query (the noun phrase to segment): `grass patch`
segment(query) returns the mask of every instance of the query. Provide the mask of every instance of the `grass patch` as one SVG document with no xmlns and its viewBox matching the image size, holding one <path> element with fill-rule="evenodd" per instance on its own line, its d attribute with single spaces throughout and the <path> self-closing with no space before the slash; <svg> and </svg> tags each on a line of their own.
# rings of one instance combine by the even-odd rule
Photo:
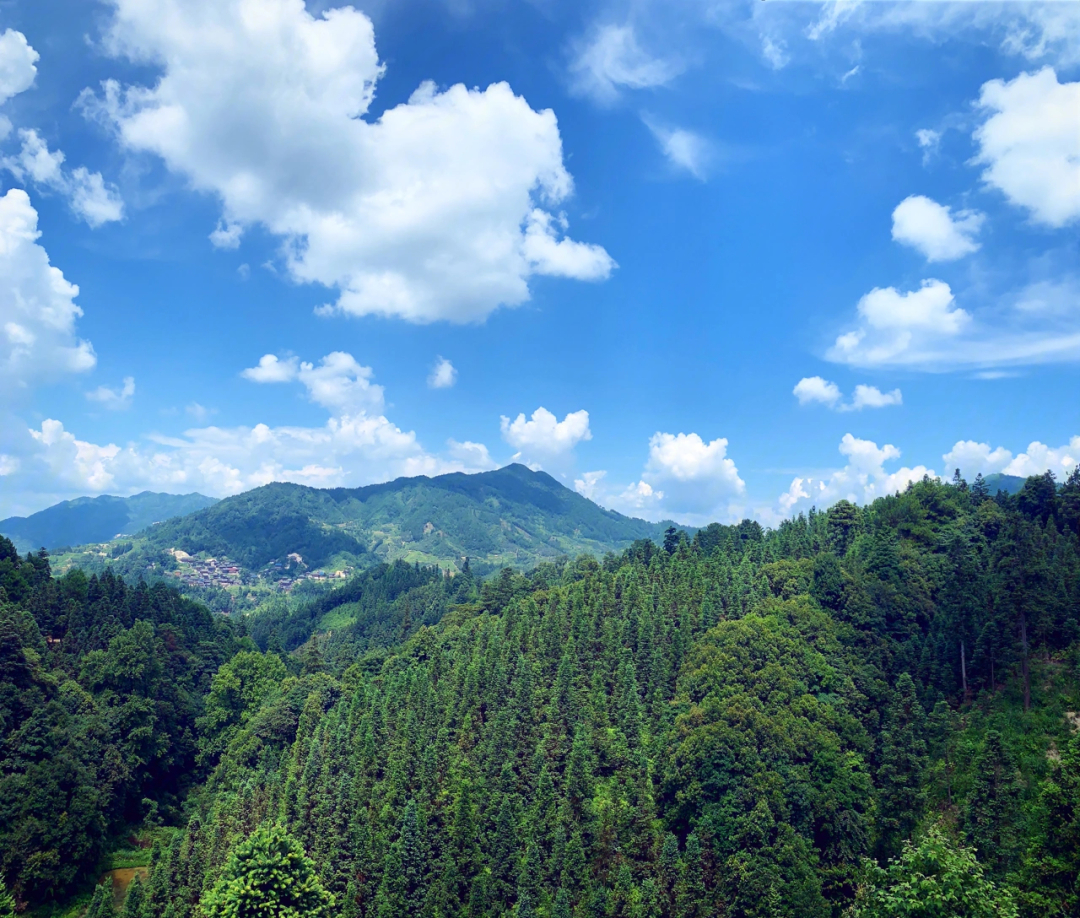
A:
<svg viewBox="0 0 1080 918">
<path fill-rule="evenodd" d="M 128 868 L 149 867 L 154 841 L 157 840 L 163 848 L 167 847 L 173 834 L 179 830 L 173 827 L 158 827 L 151 829 L 142 829 L 125 834 L 106 855 L 101 866 L 102 872 Z"/>
</svg>

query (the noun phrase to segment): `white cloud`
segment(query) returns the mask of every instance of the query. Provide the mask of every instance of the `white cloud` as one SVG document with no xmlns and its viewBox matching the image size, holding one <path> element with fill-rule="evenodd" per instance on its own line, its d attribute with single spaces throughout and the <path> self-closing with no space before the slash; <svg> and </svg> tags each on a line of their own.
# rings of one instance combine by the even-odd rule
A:
<svg viewBox="0 0 1080 918">
<path fill-rule="evenodd" d="M 294 357 L 289 357 L 283 360 L 272 354 L 265 354 L 259 361 L 257 366 L 243 370 L 240 375 L 248 380 L 259 383 L 275 383 L 292 381 L 296 378 L 298 371 L 298 359 Z"/>
<path fill-rule="evenodd" d="M 1053 471 L 1060 481 L 1069 474 L 1080 461 L 1080 436 L 1073 436 L 1067 444 L 1054 448 L 1036 441 L 1029 444 L 1026 451 L 1014 456 L 1011 451 L 1003 447 L 992 448 L 990 444 L 976 441 L 958 441 L 943 458 L 948 468 L 959 468 L 964 476 L 970 479 L 980 473 L 984 475 L 999 473 L 1024 477 L 1041 474 L 1048 470 Z"/>
<path fill-rule="evenodd" d="M 885 394 L 873 386 L 858 384 L 855 389 L 851 410 L 860 410 L 864 408 L 878 408 L 892 406 L 902 405 L 902 394 L 899 388 Z"/>
<path fill-rule="evenodd" d="M 225 250 L 233 250 L 239 247 L 244 228 L 240 223 L 226 223 L 220 220 L 217 227 L 208 235 L 213 247 Z"/>
<path fill-rule="evenodd" d="M 893 211 L 892 236 L 894 240 L 916 248 L 931 262 L 954 260 L 978 250 L 980 246 L 975 239 L 985 219 L 983 214 L 972 211 L 961 211 L 953 215 L 950 208 L 921 195 L 913 195 L 904 199 Z"/>
<path fill-rule="evenodd" d="M 845 466 L 821 478 L 805 476 L 796 477 L 786 492 L 777 499 L 779 512 L 766 510 L 760 514 L 768 521 L 773 522 L 814 506 L 824 509 L 842 499 L 860 503 L 867 503 L 881 496 L 892 494 L 904 489 L 911 482 L 920 480 L 925 476 L 935 477 L 935 472 L 921 465 L 912 468 L 904 467 L 892 472 L 886 470 L 885 465 L 899 458 L 901 454 L 899 449 L 889 443 L 881 447 L 872 441 L 860 439 L 849 433 L 842 438 L 838 451 L 848 460 Z"/>
<path fill-rule="evenodd" d="M 609 496 L 605 499 L 602 495 L 598 495 L 597 500 L 610 508 L 631 516 L 643 517 L 652 520 L 658 520 L 667 515 L 663 508 L 664 492 L 656 489 L 646 481 L 641 480 L 628 486 L 620 493 Z"/>
<path fill-rule="evenodd" d="M 639 44 L 633 26 L 609 24 L 596 29 L 591 40 L 578 48 L 569 68 L 573 90 L 602 104 L 611 104 L 617 100 L 622 89 L 640 90 L 667 85 L 683 70 L 677 62 L 654 57 L 645 52 Z"/>
<path fill-rule="evenodd" d="M 930 129 L 920 129 L 915 132 L 916 139 L 920 148 L 923 150 L 922 163 L 926 167 L 931 160 L 938 152 L 940 148 L 941 132 Z"/>
<path fill-rule="evenodd" d="M 260 224 L 282 240 L 281 258 L 292 280 L 335 288 L 338 298 L 319 312 L 395 316 L 416 322 L 482 320 L 500 305 L 515 306 L 529 299 L 528 279 L 537 273 L 591 280 L 606 278 L 615 265 L 603 248 L 572 242 L 550 210 L 571 197 L 574 184 L 563 163 L 561 136 L 552 111 L 535 111 L 503 82 L 478 90 L 455 84 L 444 91 L 424 82 L 406 103 L 390 107 L 376 121 L 365 118 L 384 67 L 379 63 L 371 20 L 350 6 L 312 16 L 298 0 L 113 0 L 107 45 L 114 55 L 157 65 L 162 73 L 153 86 L 126 87 L 108 80 L 99 94 L 83 93 L 83 110 L 112 127 L 126 150 L 156 154 L 195 189 L 215 195 L 222 203 L 222 221 L 214 235 L 215 244 L 236 245 L 242 228 Z"/>
<path fill-rule="evenodd" d="M 0 104 L 29 88 L 33 84 L 36 74 L 35 64 L 39 59 L 38 53 L 30 46 L 22 33 L 8 28 L 0 36 Z"/>
<path fill-rule="evenodd" d="M 731 491 L 740 492 L 745 488 L 733 461 L 726 457 L 727 439 L 719 438 L 707 443 L 696 433 L 674 435 L 658 432 L 650 440 L 649 462 L 647 468 L 648 473 L 653 476 L 681 482 L 722 481 Z"/>
<path fill-rule="evenodd" d="M 1007 474 L 1025 477 L 1041 474 L 1048 470 L 1053 471 L 1058 479 L 1062 480 L 1080 464 L 1080 436 L 1073 436 L 1067 444 L 1054 448 L 1036 441 L 1029 444 L 1026 451 L 1016 456 L 1002 471 Z"/>
<path fill-rule="evenodd" d="M 767 36 L 762 36 L 762 54 L 765 59 L 774 70 L 779 70 L 786 66 L 790 61 L 790 56 L 787 51 L 786 43 L 781 39 L 777 39 Z"/>
<path fill-rule="evenodd" d="M 0 492 L 0 515 L 82 494 L 109 493 L 128 494 L 147 489 L 177 492 L 196 490 L 215 496 L 229 495 L 273 481 L 290 481 L 317 486 L 357 486 L 404 476 L 490 469 L 493 463 L 483 443 L 448 441 L 446 455 L 427 453 L 414 432 L 402 430 L 381 413 L 382 389 L 370 383 L 371 371 L 341 352 L 326 356 L 319 364 L 299 363 L 293 379 L 306 387 L 312 402 L 329 407 L 329 417 L 322 426 L 271 426 L 197 427 L 176 437 L 151 434 L 139 442 L 99 444 L 80 439 L 57 419 L 49 419 L 23 433 L 26 443 L 12 458 L 19 464 L 10 487 Z"/>
<path fill-rule="evenodd" d="M 123 379 L 122 387 L 118 388 L 107 387 L 103 385 L 94 390 L 87 392 L 86 396 L 88 400 L 98 403 L 110 410 L 122 410 L 130 407 L 135 391 L 135 382 L 133 377 L 129 376 Z"/>
<path fill-rule="evenodd" d="M 894 3 L 871 0 L 829 0 L 824 3 L 791 4 L 796 10 L 795 26 L 803 22 L 807 14 L 817 17 L 806 27 L 805 35 L 813 41 L 819 41 L 842 31 L 860 31 L 905 32 L 933 42 L 950 37 L 966 37 L 982 43 L 989 36 L 997 41 L 1005 52 L 1033 60 L 1054 59 L 1064 65 L 1080 63 L 1080 12 L 1071 0 L 1054 0 L 1038 3 L 986 2 L 982 0 L 949 3 L 927 2 Z"/>
<path fill-rule="evenodd" d="M 653 506 L 653 515 L 669 516 L 681 522 L 695 524 L 731 517 L 730 501 L 745 492 L 745 485 L 733 460 L 727 456 L 728 439 L 721 437 L 706 443 L 696 432 L 674 434 L 658 432 L 650 439 L 648 460 L 641 481 L 634 490 L 645 513 Z"/>
<path fill-rule="evenodd" d="M 827 381 L 819 376 L 815 376 L 801 379 L 793 389 L 793 393 L 797 398 L 801 406 L 813 403 L 820 403 L 832 407 L 841 402 L 842 394 L 839 388 L 835 383 Z"/>
<path fill-rule="evenodd" d="M 282 360 L 271 354 L 263 355 L 257 366 L 243 370 L 240 375 L 249 380 L 260 384 L 289 382 L 297 380 L 307 388 L 309 400 L 334 412 L 381 411 L 384 404 L 384 391 L 382 387 L 371 382 L 374 374 L 372 368 L 359 364 L 352 355 L 344 352 L 332 352 L 321 359 L 318 365 L 307 362 L 299 362 L 295 356 Z"/>
<path fill-rule="evenodd" d="M 575 491 L 590 500 L 595 500 L 599 494 L 602 482 L 606 475 L 606 471 L 602 470 L 583 472 L 581 477 L 574 480 L 574 487 Z"/>
<path fill-rule="evenodd" d="M 927 348 L 959 334 L 972 319 L 965 310 L 955 307 L 953 294 L 948 284 L 938 280 L 924 280 L 920 289 L 903 293 L 894 288 L 876 288 L 861 298 L 858 304 L 859 326 L 854 330 L 839 336 L 827 355 L 831 360 L 858 366 L 901 365 L 924 361 Z"/>
<path fill-rule="evenodd" d="M 428 377 L 427 383 L 430 388 L 438 389 L 451 387 L 456 383 L 457 377 L 457 371 L 449 359 L 439 356 L 432 370 Z"/>
<path fill-rule="evenodd" d="M 0 476 L 6 476 L 14 474 L 20 467 L 20 462 L 16 457 L 5 454 L 0 454 Z"/>
<path fill-rule="evenodd" d="M 451 460 L 459 464 L 462 470 L 477 471 L 483 471 L 497 467 L 490 455 L 488 448 L 484 444 L 471 441 L 457 441 L 451 438 L 447 442 L 447 451 Z"/>
<path fill-rule="evenodd" d="M 92 346 L 76 336 L 75 324 L 82 311 L 74 302 L 79 288 L 68 282 L 59 269 L 51 265 L 46 250 L 38 244 L 37 214 L 24 190 L 11 188 L 0 200 L 0 391 L 10 395 L 35 383 L 54 380 L 67 374 L 87 371 L 95 365 L 96 359 Z"/>
<path fill-rule="evenodd" d="M 317 366 L 306 362 L 300 363 L 297 377 L 307 390 L 310 400 L 336 413 L 347 413 L 363 411 L 382 411 L 384 404 L 384 387 L 372 383 L 373 371 L 370 367 L 360 365 L 351 354 L 340 352 L 334 352 L 324 357 Z"/>
<path fill-rule="evenodd" d="M 1033 281 L 1003 293 L 971 288 L 965 296 L 979 305 L 977 312 L 957 307 L 951 288 L 940 280 L 925 280 L 918 290 L 902 293 L 893 288 L 875 289 L 859 301 L 856 328 L 839 335 L 825 356 L 832 361 L 862 367 L 898 366 L 935 371 L 968 368 L 979 370 L 985 379 L 996 368 L 1080 360 L 1080 314 L 1074 306 L 1080 299 L 1080 281 L 1058 252 L 1028 266 Z"/>
<path fill-rule="evenodd" d="M 902 394 L 899 388 L 885 394 L 876 387 L 862 384 L 856 385 L 851 403 L 844 402 L 842 393 L 837 385 L 818 376 L 801 379 L 792 390 L 801 405 L 819 403 L 839 412 L 859 411 L 865 408 L 878 408 L 902 404 Z"/>
<path fill-rule="evenodd" d="M 959 469 L 964 476 L 973 478 L 980 473 L 985 475 L 1002 471 L 1012 459 L 1012 453 L 1001 446 L 993 450 L 989 444 L 969 440 L 956 442 L 950 451 L 942 456 L 946 469 Z"/>
<path fill-rule="evenodd" d="M 986 183 L 1002 191 L 1013 204 L 1027 209 L 1036 221 L 1058 229 L 1080 217 L 1080 82 L 1060 84 L 1053 69 L 1047 67 L 1036 73 L 1020 75 L 1011 81 L 991 80 L 982 86 L 978 107 L 989 116 L 972 135 L 980 148 L 974 162 L 986 165 L 982 177 Z"/>
<path fill-rule="evenodd" d="M 553 413 L 541 406 L 534 411 L 530 420 L 521 412 L 513 421 L 507 416 L 501 416 L 500 426 L 503 439 L 519 452 L 512 458 L 537 466 L 559 467 L 569 461 L 578 443 L 592 439 L 588 411 L 584 410 L 568 413 L 561 422 Z"/>
<path fill-rule="evenodd" d="M 4 158 L 1 164 L 21 181 L 29 179 L 37 185 L 46 187 L 66 196 L 73 211 L 91 227 L 96 228 L 106 223 L 123 219 L 123 202 L 115 186 L 107 185 L 100 173 L 92 173 L 80 166 L 68 173 L 63 168 L 65 157 L 61 151 L 50 151 L 45 140 L 33 129 L 19 130 L 22 145 L 18 155 Z"/>
<path fill-rule="evenodd" d="M 686 171 L 703 182 L 706 178 L 712 157 L 712 149 L 710 144 L 704 137 L 690 130 L 681 128 L 667 128 L 646 117 L 644 121 L 658 142 L 664 155 L 675 168 Z"/>
</svg>

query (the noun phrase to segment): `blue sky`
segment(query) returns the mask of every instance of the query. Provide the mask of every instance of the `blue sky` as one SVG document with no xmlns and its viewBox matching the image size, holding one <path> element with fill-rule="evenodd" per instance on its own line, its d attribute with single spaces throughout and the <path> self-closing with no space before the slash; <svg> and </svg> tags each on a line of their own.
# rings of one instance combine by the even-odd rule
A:
<svg viewBox="0 0 1080 918">
<path fill-rule="evenodd" d="M 1080 3 L 752 1 L 595 3 L 405 0 L 344 7 L 298 0 L 3 0 L 0 20 L 0 518 L 84 494 L 157 490 L 227 495 L 273 480 L 353 486 L 410 474 L 490 468 L 517 459 L 545 469 L 603 504 L 634 515 L 699 523 L 753 516 L 766 522 L 844 497 L 865 501 L 927 473 L 1068 471 L 1080 458 L 1080 236 Z"/>
</svg>

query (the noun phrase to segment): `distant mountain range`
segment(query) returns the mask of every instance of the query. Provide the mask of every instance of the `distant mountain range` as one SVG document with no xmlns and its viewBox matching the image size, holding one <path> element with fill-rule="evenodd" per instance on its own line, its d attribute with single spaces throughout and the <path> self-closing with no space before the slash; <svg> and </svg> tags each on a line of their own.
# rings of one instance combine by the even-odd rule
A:
<svg viewBox="0 0 1080 918">
<path fill-rule="evenodd" d="M 500 470 L 475 474 L 454 473 L 435 477 L 419 476 L 358 488 L 319 489 L 290 483 L 274 483 L 219 501 L 201 494 L 175 495 L 146 492 L 127 498 L 105 496 L 65 501 L 33 515 L 0 520 L 0 531 L 22 551 L 106 542 L 120 536 L 135 536 L 138 547 L 153 552 L 172 549 L 227 557 L 252 570 L 296 552 L 310 569 L 347 556 L 346 564 L 401 560 L 460 565 L 467 556 L 479 573 L 506 565 L 523 569 L 559 555 L 619 551 L 638 539 L 660 539 L 669 522 L 651 523 L 602 508 L 545 474 L 515 463 Z M 1000 489 L 1014 495 L 1024 485 L 1025 478 L 994 473 L 985 479 L 992 495 Z"/>
<path fill-rule="evenodd" d="M 26 517 L 13 517 L 0 521 L 0 533 L 10 539 L 21 553 L 44 547 L 50 550 L 61 547 L 112 540 L 119 535 L 133 535 L 155 523 L 203 509 L 216 503 L 216 499 L 196 493 L 177 495 L 146 491 L 127 498 L 104 495 L 92 498 L 86 497 L 65 501 Z"/>
<path fill-rule="evenodd" d="M 478 572 L 501 566 L 528 568 L 559 555 L 619 551 L 638 539 L 661 537 L 668 523 L 651 523 L 604 509 L 547 475 L 516 463 L 498 470 L 476 474 L 454 473 L 435 477 L 419 476 L 358 488 L 321 489 L 286 483 L 270 484 L 224 500 L 143 532 L 144 547 L 225 556 L 252 570 L 296 552 L 309 567 L 320 567 L 344 555 L 358 563 L 397 560 L 450 563 L 459 567 L 467 556 Z"/>
</svg>

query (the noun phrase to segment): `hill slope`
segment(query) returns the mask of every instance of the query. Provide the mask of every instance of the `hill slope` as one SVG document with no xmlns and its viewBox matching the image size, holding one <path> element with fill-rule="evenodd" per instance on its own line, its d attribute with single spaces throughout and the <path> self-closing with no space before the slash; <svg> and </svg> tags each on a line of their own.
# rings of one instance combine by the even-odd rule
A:
<svg viewBox="0 0 1080 918">
<path fill-rule="evenodd" d="M 482 570 L 505 565 L 524 568 L 561 554 L 598 553 L 625 548 L 636 539 L 657 537 L 665 527 L 603 509 L 545 474 L 516 464 L 499 470 L 471 475 L 455 473 L 434 477 L 420 476 L 354 489 L 319 489 L 293 484 L 274 483 L 224 500 L 215 505 L 154 528 L 146 537 L 152 547 L 225 555 L 252 569 L 296 551 L 309 566 L 322 566 L 341 553 L 369 561 L 377 559 L 451 563 L 459 566 L 466 556 Z"/>
<path fill-rule="evenodd" d="M 60 503 L 27 517 L 13 517 L 0 521 L 0 533 L 10 539 L 21 553 L 43 547 L 50 550 L 56 547 L 108 541 L 119 535 L 131 535 L 161 521 L 203 509 L 215 503 L 216 499 L 196 493 L 176 495 L 146 491 L 128 498 L 105 495 L 93 498 L 84 497 Z"/>
</svg>

